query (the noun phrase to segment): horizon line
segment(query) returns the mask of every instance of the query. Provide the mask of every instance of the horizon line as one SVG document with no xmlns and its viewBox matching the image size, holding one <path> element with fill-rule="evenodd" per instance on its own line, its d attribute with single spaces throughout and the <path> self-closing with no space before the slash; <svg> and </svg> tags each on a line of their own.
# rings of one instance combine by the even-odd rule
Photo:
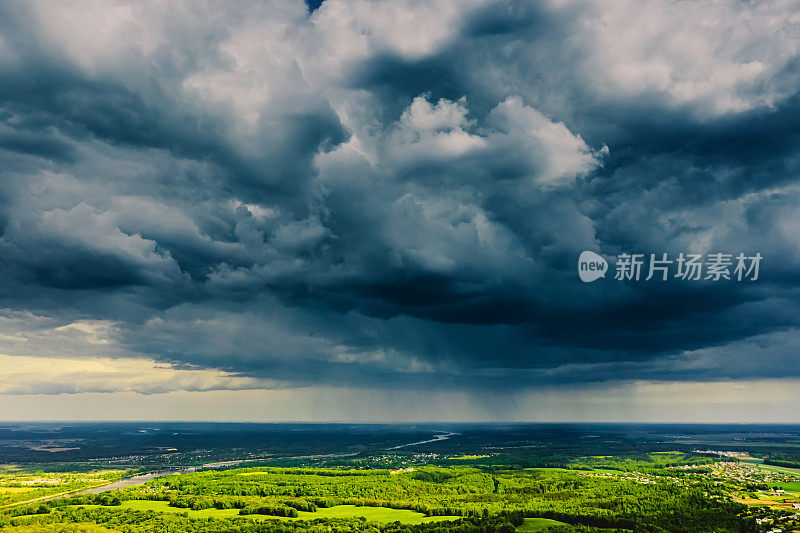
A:
<svg viewBox="0 0 800 533">
<path fill-rule="evenodd" d="M 218 424 L 269 424 L 346 425 L 426 425 L 449 424 L 498 425 L 552 424 L 619 425 L 629 424 L 646 425 L 725 425 L 774 426 L 778 425 L 795 426 L 800 426 L 800 421 L 767 422 L 731 421 L 634 421 L 583 421 L 579 420 L 547 421 L 383 421 L 350 421 L 342 420 L 320 421 L 263 421 L 229 420 L 153 419 L 131 419 L 123 420 L 97 419 L 93 420 L 83 419 L 72 420 L 66 419 L 38 419 L 20 420 L 0 420 L 0 424 L 27 423 L 79 424 L 102 423 L 140 424 L 147 423 L 195 423 Z"/>
</svg>

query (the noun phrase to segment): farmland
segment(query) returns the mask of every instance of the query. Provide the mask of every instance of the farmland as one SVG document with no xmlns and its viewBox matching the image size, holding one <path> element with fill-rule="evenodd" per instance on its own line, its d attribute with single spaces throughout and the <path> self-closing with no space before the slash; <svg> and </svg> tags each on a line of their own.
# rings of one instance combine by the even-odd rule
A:
<svg viewBox="0 0 800 533">
<path fill-rule="evenodd" d="M 119 470 L 105 470 L 88 473 L 72 472 L 45 472 L 22 469 L 8 469 L 0 472 L 0 509 L 22 502 L 32 501 L 57 495 L 64 495 L 84 489 L 99 486 L 120 478 L 124 476 L 125 471 Z"/>
</svg>

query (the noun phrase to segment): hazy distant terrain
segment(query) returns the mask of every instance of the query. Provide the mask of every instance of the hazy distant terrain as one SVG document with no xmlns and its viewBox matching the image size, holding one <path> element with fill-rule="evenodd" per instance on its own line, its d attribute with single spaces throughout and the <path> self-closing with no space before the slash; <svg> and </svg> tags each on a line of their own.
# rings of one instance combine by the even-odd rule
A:
<svg viewBox="0 0 800 533">
<path fill-rule="evenodd" d="M 268 460 L 297 456 L 342 454 L 366 456 L 388 450 L 443 453 L 484 453 L 489 450 L 534 456 L 552 454 L 568 456 L 639 451 L 695 450 L 711 447 L 735 450 L 745 446 L 750 450 L 777 451 L 800 448 L 800 425 L 691 424 L 395 424 L 252 424 L 167 422 L 163 423 L 0 423 L 0 462 L 64 462 L 73 461 L 114 462 L 126 465 L 197 465 L 210 462 L 262 458 Z M 321 462 L 336 462 L 336 457 L 322 457 Z"/>
</svg>

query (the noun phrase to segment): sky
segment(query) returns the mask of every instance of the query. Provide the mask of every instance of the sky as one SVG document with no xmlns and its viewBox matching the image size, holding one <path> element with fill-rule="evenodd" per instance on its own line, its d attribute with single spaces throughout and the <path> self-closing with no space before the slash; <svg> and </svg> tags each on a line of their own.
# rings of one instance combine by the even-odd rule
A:
<svg viewBox="0 0 800 533">
<path fill-rule="evenodd" d="M 800 414 L 800 1 L 555 0 L 538 2 L 475 0 L 357 0 L 229 2 L 0 1 L 0 420 L 523 421 L 797 422 Z M 579 276 L 578 257 L 592 251 L 608 265 L 604 277 L 585 283 Z M 698 280 L 679 276 L 679 256 L 696 254 L 706 269 Z M 643 254 L 643 276 L 616 279 L 625 254 Z M 729 279 L 708 277 L 713 254 L 730 254 Z M 737 255 L 760 257 L 759 270 L 737 280 Z M 647 281 L 648 268 L 665 254 L 671 264 Z"/>
</svg>

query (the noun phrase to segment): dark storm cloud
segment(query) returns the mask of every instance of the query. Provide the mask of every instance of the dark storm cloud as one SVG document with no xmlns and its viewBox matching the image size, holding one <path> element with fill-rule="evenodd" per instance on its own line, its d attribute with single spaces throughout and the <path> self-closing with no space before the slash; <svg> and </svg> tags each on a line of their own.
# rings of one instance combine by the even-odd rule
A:
<svg viewBox="0 0 800 533">
<path fill-rule="evenodd" d="M 365 386 L 485 388 L 625 379 L 700 380 L 800 376 L 793 350 L 798 334 L 800 106 L 796 23 L 782 18 L 778 5 L 575 2 L 561 5 L 515 3 L 350 3 L 328 2 L 202 7 L 190 14 L 177 6 L 96 5 L 77 19 L 71 7 L 3 5 L 0 50 L 0 225 L 1 303 L 8 310 L 27 313 L 0 332 L 27 331 L 37 315 L 64 324 L 87 319 L 105 321 L 113 357 L 146 357 L 303 385 L 318 383 Z M 613 257 L 619 253 L 760 252 L 765 258 L 758 282 L 579 282 L 576 259 L 587 248 Z M 30 356 L 30 350 L 0 344 L 0 353 Z M 628 16 L 651 22 L 652 33 L 628 23 Z M 750 25 L 732 30 L 746 11 Z"/>
</svg>

